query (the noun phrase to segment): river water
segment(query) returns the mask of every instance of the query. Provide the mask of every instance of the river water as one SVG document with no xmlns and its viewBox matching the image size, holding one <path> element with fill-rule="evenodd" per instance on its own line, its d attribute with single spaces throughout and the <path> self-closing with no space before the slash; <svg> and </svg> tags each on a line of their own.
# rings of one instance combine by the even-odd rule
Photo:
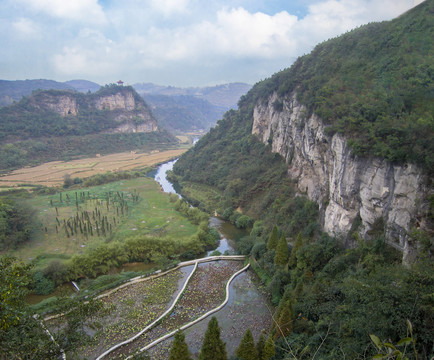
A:
<svg viewBox="0 0 434 360">
<path fill-rule="evenodd" d="M 226 252 L 230 254 L 234 254 L 234 242 L 238 240 L 244 236 L 248 235 L 246 231 L 235 227 L 234 225 L 218 217 L 210 217 L 210 226 L 215 227 L 220 234 L 221 238 L 218 246 L 215 250 L 209 251 L 207 255 L 211 254 L 214 251 L 218 251 L 222 254 Z M 164 192 L 170 193 L 174 193 L 181 197 L 178 190 L 167 178 L 167 172 L 172 170 L 177 160 L 174 160 L 163 164 L 158 167 L 155 173 L 149 173 L 161 186 Z"/>
</svg>

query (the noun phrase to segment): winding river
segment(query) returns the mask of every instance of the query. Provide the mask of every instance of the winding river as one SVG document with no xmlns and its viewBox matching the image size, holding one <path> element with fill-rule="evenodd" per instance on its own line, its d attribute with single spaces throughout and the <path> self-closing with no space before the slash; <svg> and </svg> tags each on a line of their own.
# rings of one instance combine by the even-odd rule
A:
<svg viewBox="0 0 434 360">
<path fill-rule="evenodd" d="M 210 226 L 215 227 L 220 234 L 221 238 L 218 247 L 214 250 L 210 251 L 207 255 L 211 254 L 214 251 L 218 251 L 223 254 L 226 252 L 229 254 L 234 254 L 234 241 L 236 241 L 244 236 L 248 235 L 245 230 L 238 229 L 232 224 L 218 217 L 210 217 Z M 177 160 L 173 160 L 159 166 L 155 172 L 149 173 L 161 186 L 164 192 L 170 193 L 174 193 L 181 197 L 178 191 L 167 178 L 167 172 L 173 169 L 173 167 Z"/>
</svg>

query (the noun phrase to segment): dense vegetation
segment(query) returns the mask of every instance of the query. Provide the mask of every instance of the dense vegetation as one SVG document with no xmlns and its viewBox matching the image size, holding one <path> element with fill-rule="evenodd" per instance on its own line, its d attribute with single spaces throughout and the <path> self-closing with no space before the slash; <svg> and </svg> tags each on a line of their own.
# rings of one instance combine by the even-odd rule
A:
<svg viewBox="0 0 434 360">
<path fill-rule="evenodd" d="M 393 21 L 378 23 L 372 23 L 349 32 L 339 37 L 320 44 L 308 55 L 301 57 L 290 67 L 257 84 L 241 102 L 241 106 L 250 106 L 258 101 L 266 101 L 269 95 L 276 91 L 282 97 L 295 92 L 300 102 L 306 106 L 309 112 L 318 114 L 329 126 L 328 130 L 329 134 L 336 132 L 342 133 L 351 139 L 350 144 L 354 153 L 362 156 L 373 155 L 385 158 L 393 162 L 412 162 L 420 165 L 432 174 L 434 170 L 434 46 L 431 40 L 434 36 L 434 28 L 432 24 L 434 1 L 426 1 Z M 275 104 L 276 111 L 281 108 L 281 104 Z"/>
<path fill-rule="evenodd" d="M 292 246 L 283 250 L 277 246 L 274 250 L 269 244 L 273 237 L 264 233 L 262 237 L 257 237 L 251 248 L 252 264 L 266 285 L 273 302 L 277 307 L 274 316 L 273 336 L 276 341 L 276 355 L 273 359 L 283 359 L 290 354 L 298 358 L 312 358 L 315 353 L 318 358 L 327 359 L 348 358 L 353 359 L 364 358 L 375 355 L 379 350 L 371 343 L 369 334 L 374 334 L 383 340 L 396 345 L 400 339 L 410 336 L 407 327 L 407 319 L 412 323 L 416 350 L 420 359 L 430 359 L 434 353 L 432 334 L 434 330 L 434 312 L 432 301 L 432 294 L 434 290 L 434 265 L 426 253 L 421 255 L 420 261 L 408 269 L 403 268 L 399 261 L 399 255 L 384 244 L 384 239 L 381 233 L 376 234 L 375 239 L 368 243 L 359 240 L 359 245 L 353 249 L 344 249 L 337 240 L 325 234 L 313 239 L 298 235 Z M 415 358 L 412 342 L 408 341 L 407 355 L 410 360 Z M 284 261 L 280 261 L 283 252 L 289 256 Z"/>
<path fill-rule="evenodd" d="M 319 228 L 317 221 L 318 209 L 315 203 L 302 196 L 295 197 L 295 188 L 286 175 L 287 168 L 283 159 L 280 155 L 272 153 L 269 146 L 264 145 L 253 136 L 249 135 L 251 127 L 248 116 L 242 111 L 238 112 L 232 111 L 226 114 L 223 120 L 197 143 L 195 147 L 186 152 L 175 164 L 172 179 L 179 182 L 182 187 L 182 193 L 194 205 L 211 212 L 215 210 L 224 218 L 242 227 L 241 220 L 245 220 L 249 225 L 251 220 L 241 217 L 246 215 L 252 218 L 261 219 L 265 228 L 270 230 L 273 225 L 277 224 L 288 233 L 296 233 L 303 230 L 306 236 L 311 236 L 317 232 Z M 204 184 L 218 191 L 205 195 L 203 201 L 198 200 L 202 191 L 206 193 L 207 189 L 198 188 L 197 183 Z M 242 209 L 244 215 L 237 211 L 238 207 Z"/>
<path fill-rule="evenodd" d="M 35 210 L 33 209 L 23 202 L 12 198 L 0 198 L 0 251 L 4 251 L 13 248 L 15 248 L 29 240 L 35 229 Z"/>
</svg>

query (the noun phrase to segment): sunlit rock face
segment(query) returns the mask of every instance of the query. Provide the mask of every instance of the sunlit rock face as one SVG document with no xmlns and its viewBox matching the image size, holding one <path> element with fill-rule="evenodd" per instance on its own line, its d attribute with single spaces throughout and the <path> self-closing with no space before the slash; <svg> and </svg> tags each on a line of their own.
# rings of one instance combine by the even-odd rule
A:
<svg viewBox="0 0 434 360">
<path fill-rule="evenodd" d="M 423 214 L 426 212 L 428 189 L 425 185 L 426 179 L 421 171 L 414 164 L 395 165 L 386 160 L 377 158 L 363 158 L 352 155 L 346 139 L 342 135 L 336 134 L 330 136 L 325 133 L 325 124 L 317 115 L 309 115 L 305 108 L 297 102 L 295 94 L 279 98 L 275 92 L 268 100 L 256 105 L 254 109 L 252 133 L 259 137 L 262 142 L 270 144 L 273 151 L 282 155 L 288 163 L 288 175 L 297 183 L 298 191 L 319 204 L 323 228 L 327 233 L 340 237 L 349 246 L 354 245 L 353 240 L 347 236 L 355 221 L 360 222 L 359 235 L 366 239 L 375 225 L 384 224 L 388 243 L 402 251 L 404 263 L 411 263 L 416 256 L 418 244 L 413 242 L 411 236 L 412 229 L 424 226 Z"/>
</svg>

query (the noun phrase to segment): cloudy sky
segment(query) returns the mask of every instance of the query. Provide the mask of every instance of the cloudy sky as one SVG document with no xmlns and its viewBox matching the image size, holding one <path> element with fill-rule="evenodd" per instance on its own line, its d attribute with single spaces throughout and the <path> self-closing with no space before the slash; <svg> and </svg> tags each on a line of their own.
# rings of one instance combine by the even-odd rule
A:
<svg viewBox="0 0 434 360">
<path fill-rule="evenodd" d="M 185 0 L 0 0 L 0 44 L 1 48 L 0 67 L 0 79 L 15 80 L 46 78 L 61 81 L 76 79 L 86 79 L 102 84 L 111 83 L 121 79 L 128 83 L 151 82 L 158 84 L 180 86 L 201 86 L 235 82 L 255 83 L 292 64 L 296 57 L 309 52 L 317 43 L 369 22 L 392 19 L 418 4 L 419 0 Z"/>
</svg>

